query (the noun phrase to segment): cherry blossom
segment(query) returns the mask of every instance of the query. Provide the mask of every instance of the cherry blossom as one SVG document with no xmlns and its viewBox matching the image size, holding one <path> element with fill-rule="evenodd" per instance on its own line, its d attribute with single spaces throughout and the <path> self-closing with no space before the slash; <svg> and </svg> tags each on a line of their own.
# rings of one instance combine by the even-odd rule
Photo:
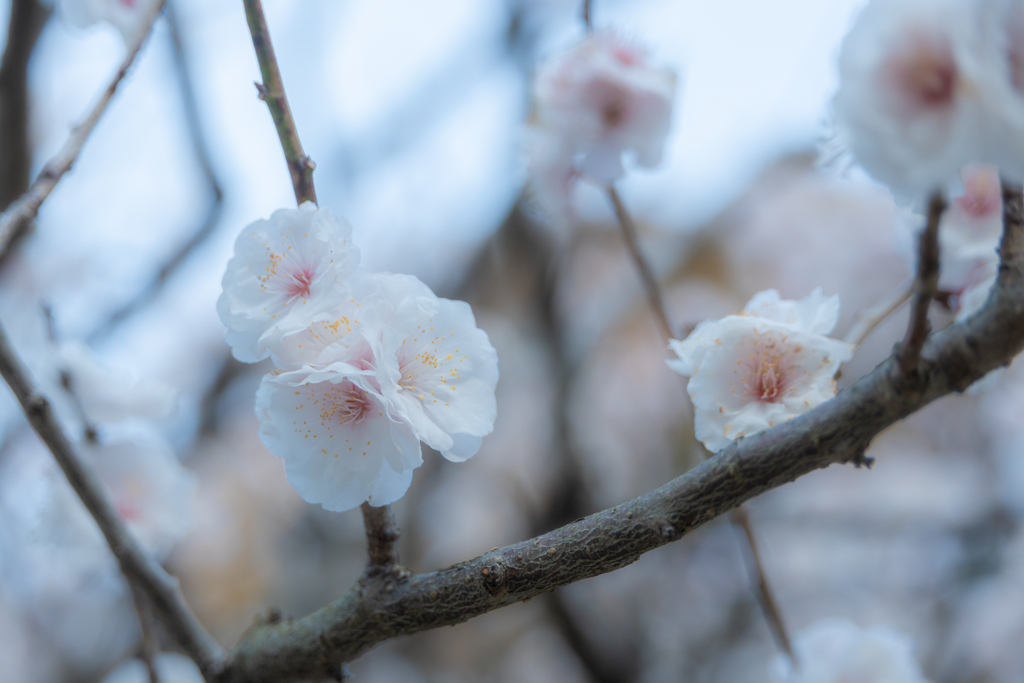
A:
<svg viewBox="0 0 1024 683">
<path fill-rule="evenodd" d="M 623 175 L 622 155 L 629 152 L 640 166 L 651 167 L 660 162 L 665 138 L 669 132 L 676 78 L 671 70 L 649 66 L 647 54 L 610 33 L 600 33 L 588 37 L 566 53 L 541 65 L 535 78 L 532 126 L 543 134 L 533 138 L 531 166 L 540 174 L 564 178 L 563 170 L 575 166 L 587 178 L 602 184 L 610 183 Z M 541 169 L 548 166 L 555 170 L 548 175 Z"/>
<path fill-rule="evenodd" d="M 928 683 L 913 653 L 913 643 L 906 635 L 886 627 L 874 626 L 863 629 L 844 619 L 835 618 L 819 621 L 795 635 L 793 644 L 798 663 L 797 668 L 780 656 L 772 671 L 774 679 L 780 683 L 850 683 L 854 681 L 877 683 Z"/>
<path fill-rule="evenodd" d="M 419 439 L 451 461 L 464 461 L 476 453 L 483 437 L 492 432 L 496 414 L 495 388 L 498 378 L 497 355 L 485 332 L 477 328 L 471 308 L 467 303 L 438 298 L 426 285 L 411 275 L 389 275 L 383 280 L 381 292 L 386 308 L 381 336 L 374 344 L 377 381 L 384 396 L 413 427 Z"/>
<path fill-rule="evenodd" d="M 667 362 L 679 373 L 689 377 L 688 390 L 695 409 L 695 434 L 711 452 L 717 452 L 739 437 L 748 436 L 793 418 L 833 397 L 836 391 L 834 376 L 840 365 L 852 357 L 853 346 L 825 336 L 835 325 L 839 309 L 838 295 L 827 298 L 817 289 L 801 301 L 782 300 L 775 289 L 756 294 L 741 312 L 716 321 L 703 321 L 684 341 L 672 340 L 669 345 L 679 358 Z"/>
<path fill-rule="evenodd" d="M 462 461 L 476 453 L 484 436 L 492 431 L 496 412 L 494 390 L 498 378 L 496 354 L 485 333 L 477 328 L 468 304 L 439 299 L 414 276 L 360 273 L 352 279 L 351 297 L 320 315 L 304 329 L 283 335 L 272 356 L 282 370 L 266 375 L 257 394 L 256 409 L 261 421 L 261 438 L 270 451 L 285 459 L 288 480 L 307 502 L 320 503 L 328 510 L 347 510 L 366 501 L 378 506 L 401 498 L 411 482 L 412 470 L 422 464 L 421 440 L 452 461 Z"/>
<path fill-rule="evenodd" d="M 282 209 L 274 212 L 269 220 L 258 220 L 245 228 L 235 243 L 235 255 L 229 262 L 223 280 L 224 291 L 216 305 L 222 321 L 228 328 L 225 338 L 237 359 L 244 362 L 255 362 L 270 355 L 270 347 L 283 335 L 306 327 L 314 316 L 349 298 L 344 280 L 358 267 L 359 251 L 351 242 L 351 226 L 346 220 L 334 217 L 328 209 L 319 209 L 309 201 L 295 209 Z"/>
<path fill-rule="evenodd" d="M 61 9 L 72 23 L 82 28 L 90 26 L 98 22 L 107 22 L 120 31 L 126 44 L 130 44 L 138 38 L 138 33 L 142 28 L 142 22 L 148 10 L 157 0 L 62 0 Z"/>
<path fill-rule="evenodd" d="M 390 504 L 404 495 L 412 480 L 412 470 L 422 464 L 420 445 L 412 426 L 389 405 L 367 376 L 351 369 L 347 373 L 341 363 L 336 362 L 327 370 L 272 373 L 265 376 L 256 395 L 256 410 L 261 422 L 260 438 L 270 451 L 284 459 L 288 481 L 307 502 L 321 504 L 326 510 L 345 511 L 368 501 L 375 506 Z"/>
<path fill-rule="evenodd" d="M 988 152 L 983 137 L 1000 71 L 988 50 L 982 49 L 983 33 L 973 4 L 956 0 L 873 0 L 863 10 L 843 42 L 839 61 L 840 87 L 833 104 L 837 128 L 858 161 L 876 178 L 890 186 L 897 195 L 916 201 L 950 181 L 964 164 L 987 160 Z"/>
</svg>

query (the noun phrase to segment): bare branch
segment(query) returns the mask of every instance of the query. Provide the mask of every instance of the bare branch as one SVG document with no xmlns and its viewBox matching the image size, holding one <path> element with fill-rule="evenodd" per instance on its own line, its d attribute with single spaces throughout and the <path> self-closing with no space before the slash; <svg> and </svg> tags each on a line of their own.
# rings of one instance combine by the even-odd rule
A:
<svg viewBox="0 0 1024 683">
<path fill-rule="evenodd" d="M 606 193 L 613 207 L 627 245 L 630 254 L 641 278 L 651 311 L 654 316 L 664 341 L 674 338 L 674 334 L 666 314 L 663 300 L 658 282 L 639 248 L 635 223 L 622 201 L 614 185 L 609 185 L 606 189 Z"/>
<path fill-rule="evenodd" d="M 939 262 L 938 229 L 941 217 L 946 207 L 946 202 L 940 193 L 936 193 L 930 198 L 926 228 L 922 232 L 919 240 L 918 271 L 914 284 L 914 297 L 910 322 L 902 344 L 897 354 L 899 361 L 899 369 L 903 379 L 909 379 L 918 368 L 921 350 L 930 331 L 930 324 L 928 320 L 928 311 L 937 291 L 939 275 Z"/>
<path fill-rule="evenodd" d="M 361 506 L 364 522 L 364 526 L 368 544 L 368 574 L 376 570 L 382 570 L 389 571 L 398 566 L 399 558 L 397 543 L 400 537 L 400 532 L 390 506 L 374 507 L 365 502 Z"/>
<path fill-rule="evenodd" d="M 146 667 L 150 683 L 161 683 L 156 666 L 156 657 L 159 652 L 159 639 L 154 629 L 155 625 L 151 607 L 139 587 L 129 582 L 129 586 L 133 602 L 140 626 L 141 634 L 141 657 Z"/>
<path fill-rule="evenodd" d="M 224 656 L 221 648 L 204 629 L 187 605 L 181 593 L 177 579 L 169 575 L 152 557 L 148 556 L 125 526 L 95 473 L 77 452 L 57 421 L 49 403 L 38 391 L 26 370 L 11 348 L 4 330 L 0 326 L 0 374 L 11 388 L 32 426 L 50 450 L 69 482 L 96 522 L 112 550 L 124 575 L 146 595 L 167 627 L 187 653 L 194 659 L 208 680 L 212 680 Z"/>
<path fill-rule="evenodd" d="M 10 17 L 0 73 L 0 151 L 0 207 L 4 208 L 28 189 L 31 160 L 28 130 L 27 67 L 33 49 L 51 11 L 36 0 L 13 0 L 10 5 Z"/>
<path fill-rule="evenodd" d="M 581 11 L 582 19 L 588 34 L 593 32 L 592 13 L 592 4 L 591 0 L 583 0 Z"/>
<path fill-rule="evenodd" d="M 845 337 L 844 341 L 858 347 L 870 334 L 879 325 L 909 300 L 914 290 L 915 277 L 909 277 L 883 299 L 870 308 L 862 311 L 856 322 Z"/>
<path fill-rule="evenodd" d="M 159 0 L 150 7 L 142 23 L 143 29 L 138 32 L 137 37 L 128 48 L 127 53 L 114 77 L 84 120 L 72 130 L 71 134 L 59 152 L 49 160 L 29 190 L 7 208 L 0 217 L 0 257 L 5 253 L 13 237 L 25 227 L 38 213 L 40 207 L 61 179 L 72 167 L 88 137 L 103 114 L 149 35 L 152 27 L 163 6 L 163 0 Z"/>
<path fill-rule="evenodd" d="M 741 541 L 741 552 L 750 554 L 744 558 L 751 581 L 759 598 L 762 610 L 766 617 L 766 621 L 778 645 L 789 657 L 792 662 L 797 663 L 791 641 L 773 592 L 767 583 L 762 560 L 759 553 L 757 540 L 748 513 L 742 505 L 729 511 L 729 519 L 734 528 L 742 532 Z"/>
<path fill-rule="evenodd" d="M 260 98 L 265 101 L 272 116 L 289 169 L 297 203 L 308 201 L 317 202 L 313 180 L 314 162 L 304 153 L 290 109 L 263 10 L 261 0 L 243 0 L 248 24 L 263 80 L 262 84 L 256 83 Z"/>
</svg>

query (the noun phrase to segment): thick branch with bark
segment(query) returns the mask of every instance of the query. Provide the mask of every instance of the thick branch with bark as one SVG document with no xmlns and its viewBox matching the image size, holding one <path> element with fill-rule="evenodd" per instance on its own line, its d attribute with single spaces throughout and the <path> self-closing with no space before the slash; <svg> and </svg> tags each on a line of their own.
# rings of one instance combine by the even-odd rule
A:
<svg viewBox="0 0 1024 683">
<path fill-rule="evenodd" d="M 26 227 L 29 222 L 35 218 L 41 205 L 48 197 L 62 177 L 70 170 L 86 141 L 106 109 L 148 37 L 152 27 L 163 6 L 161 1 L 153 4 L 142 22 L 143 29 L 138 32 L 137 37 L 128 48 L 127 53 L 115 75 L 85 119 L 73 129 L 67 141 L 54 157 L 49 160 L 28 191 L 11 204 L 0 216 L 0 257 L 5 253 L 13 237 Z"/>
<path fill-rule="evenodd" d="M 262 6 L 261 0 L 244 0 L 245 13 L 263 80 L 262 84 L 256 83 L 260 98 L 265 101 L 272 116 L 289 169 L 297 203 L 308 201 L 317 202 L 313 179 L 315 164 L 303 150 L 288 102 Z"/>
<path fill-rule="evenodd" d="M 410 577 L 388 586 L 358 583 L 344 598 L 306 617 L 291 622 L 257 626 L 247 632 L 226 665 L 220 680 L 224 683 L 299 680 L 330 672 L 384 640 L 463 621 L 586 578 L 616 570 L 637 560 L 643 554 L 679 538 L 721 514 L 762 493 L 832 464 L 862 461 L 866 449 L 878 433 L 939 397 L 962 391 L 989 371 L 1006 364 L 1024 348 L 1024 231 L 1020 190 L 1005 190 L 1006 228 L 1001 249 L 1000 274 L 986 305 L 965 323 L 952 325 L 930 336 L 921 348 L 917 382 L 903 383 L 895 355 L 830 401 L 782 425 L 736 441 L 723 451 L 662 487 L 633 500 L 582 519 L 531 540 L 508 546 L 446 569 Z"/>
<path fill-rule="evenodd" d="M 364 520 L 364 527 L 368 543 L 368 571 L 390 571 L 398 566 L 399 560 L 397 545 L 400 536 L 400 532 L 390 506 L 373 507 L 368 503 L 363 503 L 361 509 Z"/>
</svg>

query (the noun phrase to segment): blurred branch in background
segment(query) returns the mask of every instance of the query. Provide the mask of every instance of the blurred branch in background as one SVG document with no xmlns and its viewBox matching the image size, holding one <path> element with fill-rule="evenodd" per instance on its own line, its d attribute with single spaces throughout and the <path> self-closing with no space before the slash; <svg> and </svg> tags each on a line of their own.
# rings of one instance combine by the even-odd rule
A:
<svg viewBox="0 0 1024 683">
<path fill-rule="evenodd" d="M 935 193 L 929 201 L 927 223 L 920 236 L 917 265 L 918 271 L 914 284 L 914 296 L 910 324 L 898 353 L 900 371 L 904 380 L 912 380 L 914 374 L 918 369 L 922 347 L 931 329 L 928 319 L 928 312 L 938 290 L 939 270 L 939 250 L 938 235 L 939 223 L 947 205 L 941 193 Z"/>
<path fill-rule="evenodd" d="M 176 6 L 180 0 L 166 1 L 165 10 L 174 62 L 185 118 L 194 155 L 211 194 L 210 205 L 204 217 L 189 239 L 166 260 L 149 283 L 134 297 L 114 312 L 89 335 L 88 341 L 94 343 L 114 329 L 118 325 L 155 298 L 172 275 L 214 231 L 220 218 L 223 204 L 223 191 L 212 164 L 208 145 L 203 132 L 191 69 L 186 47 L 181 34 L 181 24 Z"/>
<path fill-rule="evenodd" d="M 194 660 L 206 676 L 211 676 L 217 669 L 223 657 L 223 650 L 204 629 L 185 602 L 177 580 L 166 572 L 155 559 L 146 554 L 125 525 L 96 474 L 75 449 L 57 421 L 49 402 L 38 392 L 33 381 L 11 348 L 4 330 L 0 327 L 0 373 L 11 389 L 34 429 L 49 449 L 74 490 L 98 525 L 128 582 L 138 587 L 152 603 L 166 625 L 182 647 Z"/>
<path fill-rule="evenodd" d="M 73 128 L 69 138 L 55 156 L 49 160 L 28 191 L 7 207 L 0 217 L 0 260 L 8 250 L 12 241 L 37 215 L 40 207 L 76 160 L 91 132 L 99 121 L 141 49 L 149 37 L 153 25 L 160 13 L 164 4 L 161 0 L 154 3 L 141 23 L 141 27 L 134 42 L 129 46 L 125 57 L 113 78 L 92 109 L 81 123 Z"/>
<path fill-rule="evenodd" d="M 0 66 L 0 134 L 4 135 L 0 148 L 0 207 L 6 208 L 28 189 L 31 166 L 31 150 L 29 146 L 28 123 L 27 68 L 34 47 L 51 11 L 36 0 L 12 0 L 11 5 L 6 44 Z"/>
</svg>

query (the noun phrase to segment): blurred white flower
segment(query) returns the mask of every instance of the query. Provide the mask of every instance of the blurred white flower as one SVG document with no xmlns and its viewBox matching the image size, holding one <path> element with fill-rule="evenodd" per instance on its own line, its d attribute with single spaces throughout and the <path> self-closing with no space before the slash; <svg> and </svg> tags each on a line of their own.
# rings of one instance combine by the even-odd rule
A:
<svg viewBox="0 0 1024 683">
<path fill-rule="evenodd" d="M 216 305 L 222 322 L 228 327 L 225 338 L 237 359 L 244 362 L 255 362 L 269 356 L 270 348 L 283 334 L 306 327 L 316 314 L 331 308 L 348 297 L 344 280 L 358 267 L 359 251 L 351 242 L 351 226 L 345 219 L 333 217 L 329 209 L 319 209 L 309 201 L 294 209 L 282 209 L 274 212 L 269 220 L 258 220 L 245 228 L 235 243 L 235 254 L 229 262 L 222 282 L 224 290 Z"/>
<path fill-rule="evenodd" d="M 918 202 L 930 191 L 945 186 L 966 163 L 988 160 L 983 133 L 988 120 L 985 115 L 1001 71 L 990 50 L 982 49 L 979 13 L 973 3 L 956 0 L 873 0 L 863 9 L 843 43 L 839 59 L 840 85 L 833 104 L 837 128 L 856 158 L 869 172 L 903 198 Z"/>
<path fill-rule="evenodd" d="M 126 44 L 132 44 L 138 37 L 138 33 L 142 28 L 142 22 L 147 15 L 147 9 L 159 0 L 61 0 L 61 11 L 75 25 L 84 28 L 99 22 L 107 22 L 120 31 Z"/>
<path fill-rule="evenodd" d="M 549 166 L 557 170 L 553 177 L 564 178 L 563 169 L 576 167 L 585 177 L 602 184 L 609 184 L 623 175 L 622 154 L 631 153 L 640 166 L 650 167 L 659 163 L 670 124 L 676 79 L 672 70 L 650 66 L 645 53 L 610 33 L 600 33 L 588 37 L 566 53 L 539 66 L 534 85 L 534 107 L 532 126 L 541 133 L 531 145 L 533 171 L 543 176 L 549 175 L 540 168 Z"/>
<path fill-rule="evenodd" d="M 1018 182 L 1024 180 L 1024 0 L 981 0 L 977 3 L 985 23 L 983 44 L 989 51 L 993 68 L 1000 76 L 992 81 L 997 94 L 993 108 L 994 114 L 986 129 L 990 160 L 1000 167 L 1002 174 Z"/>
<path fill-rule="evenodd" d="M 780 656 L 773 662 L 772 673 L 775 680 L 782 683 L 927 683 L 913 652 L 913 643 L 906 635 L 886 627 L 874 626 L 863 629 L 844 619 L 833 618 L 819 621 L 795 635 L 793 645 L 799 665 L 794 669 L 788 659 Z"/>
<path fill-rule="evenodd" d="M 89 457 L 116 508 L 145 550 L 151 553 L 159 560 L 164 559 L 177 541 L 181 539 L 190 528 L 197 484 L 191 472 L 183 467 L 169 446 L 162 439 L 153 436 L 144 439 L 137 437 L 82 448 L 85 456 Z"/>
<path fill-rule="evenodd" d="M 339 361 L 325 370 L 272 373 L 265 376 L 256 395 L 256 411 L 261 423 L 260 438 L 269 451 L 284 459 L 288 481 L 306 502 L 321 504 L 326 510 L 345 511 L 368 501 L 375 506 L 390 504 L 403 496 L 411 483 L 413 470 L 422 464 L 420 445 L 411 425 L 391 407 L 365 374 L 349 371 Z"/>
<path fill-rule="evenodd" d="M 477 327 L 471 308 L 467 303 L 438 298 L 427 286 L 411 275 L 385 275 L 382 281 L 381 294 L 387 308 L 380 338 L 373 343 L 378 383 L 384 396 L 413 427 L 419 439 L 451 461 L 462 462 L 478 452 L 483 437 L 492 432 L 496 414 L 495 388 L 498 378 L 497 354 L 486 333 Z"/>
<path fill-rule="evenodd" d="M 92 350 L 79 341 L 65 341 L 58 348 L 58 361 L 61 371 L 66 372 L 71 380 L 70 388 L 79 401 L 86 419 L 92 423 L 115 423 L 130 418 L 162 419 L 170 416 L 177 406 L 177 394 L 168 384 L 155 380 L 138 378 L 131 372 L 113 369 L 103 366 Z"/>
<path fill-rule="evenodd" d="M 159 652 L 154 659 L 154 664 L 160 683 L 203 683 L 204 679 L 198 667 L 189 657 L 175 653 Z M 133 658 L 122 663 L 113 670 L 100 683 L 149 683 L 150 679 L 148 669 L 142 660 Z"/>
<path fill-rule="evenodd" d="M 835 396 L 836 384 L 833 378 L 840 365 L 852 357 L 853 346 L 825 336 L 835 325 L 839 308 L 838 295 L 826 299 L 817 289 L 801 301 L 781 300 L 776 289 L 756 294 L 741 313 L 702 323 L 684 341 L 672 340 L 669 346 L 679 357 L 667 363 L 678 372 L 689 377 L 688 390 L 695 409 L 695 435 L 710 451 L 717 452 L 739 437 L 748 436 L 788 420 Z"/>
</svg>

